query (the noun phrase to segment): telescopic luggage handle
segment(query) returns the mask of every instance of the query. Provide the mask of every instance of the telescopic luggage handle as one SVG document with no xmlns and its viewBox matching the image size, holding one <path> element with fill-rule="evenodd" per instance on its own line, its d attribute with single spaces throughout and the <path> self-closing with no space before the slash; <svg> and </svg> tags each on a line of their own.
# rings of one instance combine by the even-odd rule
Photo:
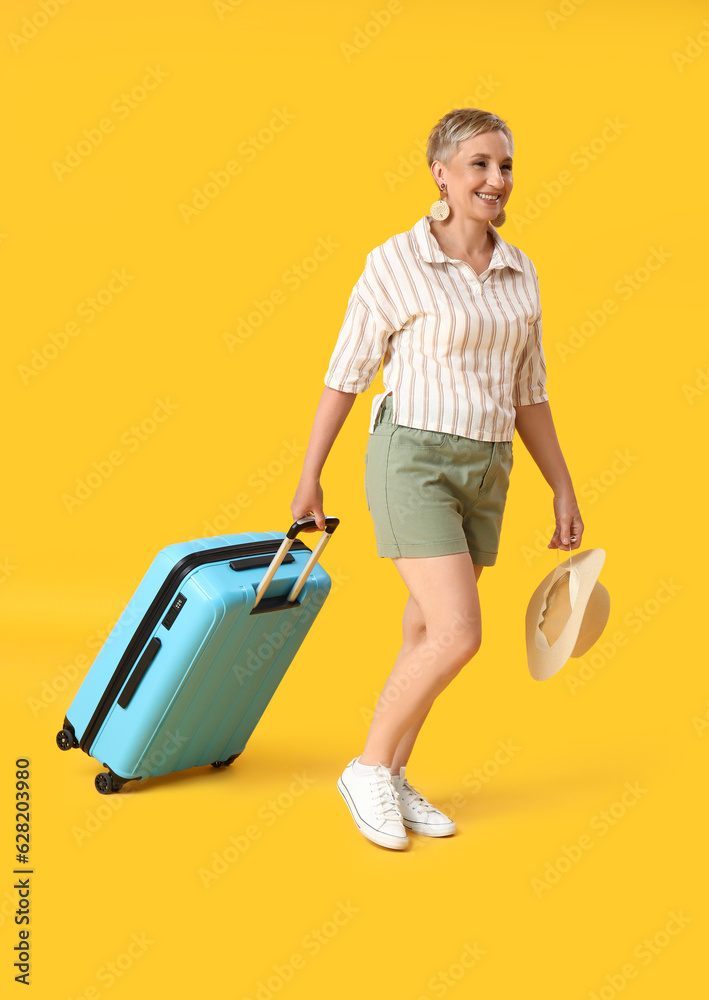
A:
<svg viewBox="0 0 709 1000">
<path fill-rule="evenodd" d="M 299 519 L 292 524 L 259 585 L 256 592 L 254 608 L 257 606 L 296 537 L 304 528 L 317 527 L 315 517 L 307 516 Z M 291 589 L 287 597 L 287 602 L 293 602 L 305 583 L 312 569 L 319 559 L 323 550 L 340 522 L 338 517 L 325 516 L 326 526 L 316 546 L 306 563 L 300 575 Z"/>
</svg>

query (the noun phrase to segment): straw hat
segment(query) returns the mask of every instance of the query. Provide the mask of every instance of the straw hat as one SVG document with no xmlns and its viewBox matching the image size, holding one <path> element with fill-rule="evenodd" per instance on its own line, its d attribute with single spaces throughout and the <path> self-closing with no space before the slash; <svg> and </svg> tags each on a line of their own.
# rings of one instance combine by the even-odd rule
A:
<svg viewBox="0 0 709 1000">
<path fill-rule="evenodd" d="M 535 680 L 548 679 L 560 670 L 570 657 L 579 657 L 586 653 L 601 635 L 609 617 L 610 599 L 608 592 L 598 579 L 606 554 L 603 549 L 597 548 L 574 553 L 544 578 L 531 597 L 526 612 L 526 643 L 529 672 Z"/>
</svg>

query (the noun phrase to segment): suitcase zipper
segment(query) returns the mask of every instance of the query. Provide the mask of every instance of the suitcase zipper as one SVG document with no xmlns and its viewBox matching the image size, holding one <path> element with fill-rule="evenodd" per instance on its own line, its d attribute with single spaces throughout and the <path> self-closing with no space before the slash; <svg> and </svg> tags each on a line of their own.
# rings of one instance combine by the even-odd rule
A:
<svg viewBox="0 0 709 1000">
<path fill-rule="evenodd" d="M 191 553 L 176 563 L 169 572 L 127 646 L 113 674 L 100 699 L 79 743 L 81 749 L 90 755 L 90 747 L 150 635 L 169 607 L 174 594 L 182 580 L 194 569 L 205 564 L 230 560 L 236 557 L 277 552 L 282 542 L 281 538 L 256 542 L 250 542 Z M 289 550 L 313 552 L 301 540 L 295 538 Z"/>
</svg>

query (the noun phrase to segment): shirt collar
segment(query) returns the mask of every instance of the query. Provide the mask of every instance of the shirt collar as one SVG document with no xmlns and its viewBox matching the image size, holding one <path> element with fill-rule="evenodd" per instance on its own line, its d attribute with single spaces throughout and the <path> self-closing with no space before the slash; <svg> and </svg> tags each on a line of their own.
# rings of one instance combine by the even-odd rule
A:
<svg viewBox="0 0 709 1000">
<path fill-rule="evenodd" d="M 415 251 L 420 258 L 430 263 L 442 263 L 451 260 L 444 253 L 430 229 L 431 215 L 424 215 L 415 225 L 412 230 Z M 523 268 L 514 253 L 515 249 L 502 238 L 492 224 L 488 222 L 488 229 L 492 234 L 496 246 L 488 269 L 498 269 L 509 267 L 521 272 Z"/>
</svg>

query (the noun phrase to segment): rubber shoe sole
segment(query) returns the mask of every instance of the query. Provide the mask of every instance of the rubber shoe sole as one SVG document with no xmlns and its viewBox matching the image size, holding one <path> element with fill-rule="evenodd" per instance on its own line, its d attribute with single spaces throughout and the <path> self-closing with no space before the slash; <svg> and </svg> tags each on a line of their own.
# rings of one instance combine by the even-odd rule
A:
<svg viewBox="0 0 709 1000">
<path fill-rule="evenodd" d="M 343 782 L 338 778 L 337 787 L 351 814 L 356 826 L 365 837 L 382 847 L 401 850 L 406 848 L 409 843 L 408 836 L 401 837 L 385 834 L 367 824 L 357 811 L 356 807 Z"/>
<path fill-rule="evenodd" d="M 413 832 L 428 836 L 437 837 L 449 836 L 455 833 L 457 828 L 455 822 L 450 821 L 450 823 L 428 824 L 421 823 L 403 818 L 402 821 L 404 826 Z"/>
</svg>

